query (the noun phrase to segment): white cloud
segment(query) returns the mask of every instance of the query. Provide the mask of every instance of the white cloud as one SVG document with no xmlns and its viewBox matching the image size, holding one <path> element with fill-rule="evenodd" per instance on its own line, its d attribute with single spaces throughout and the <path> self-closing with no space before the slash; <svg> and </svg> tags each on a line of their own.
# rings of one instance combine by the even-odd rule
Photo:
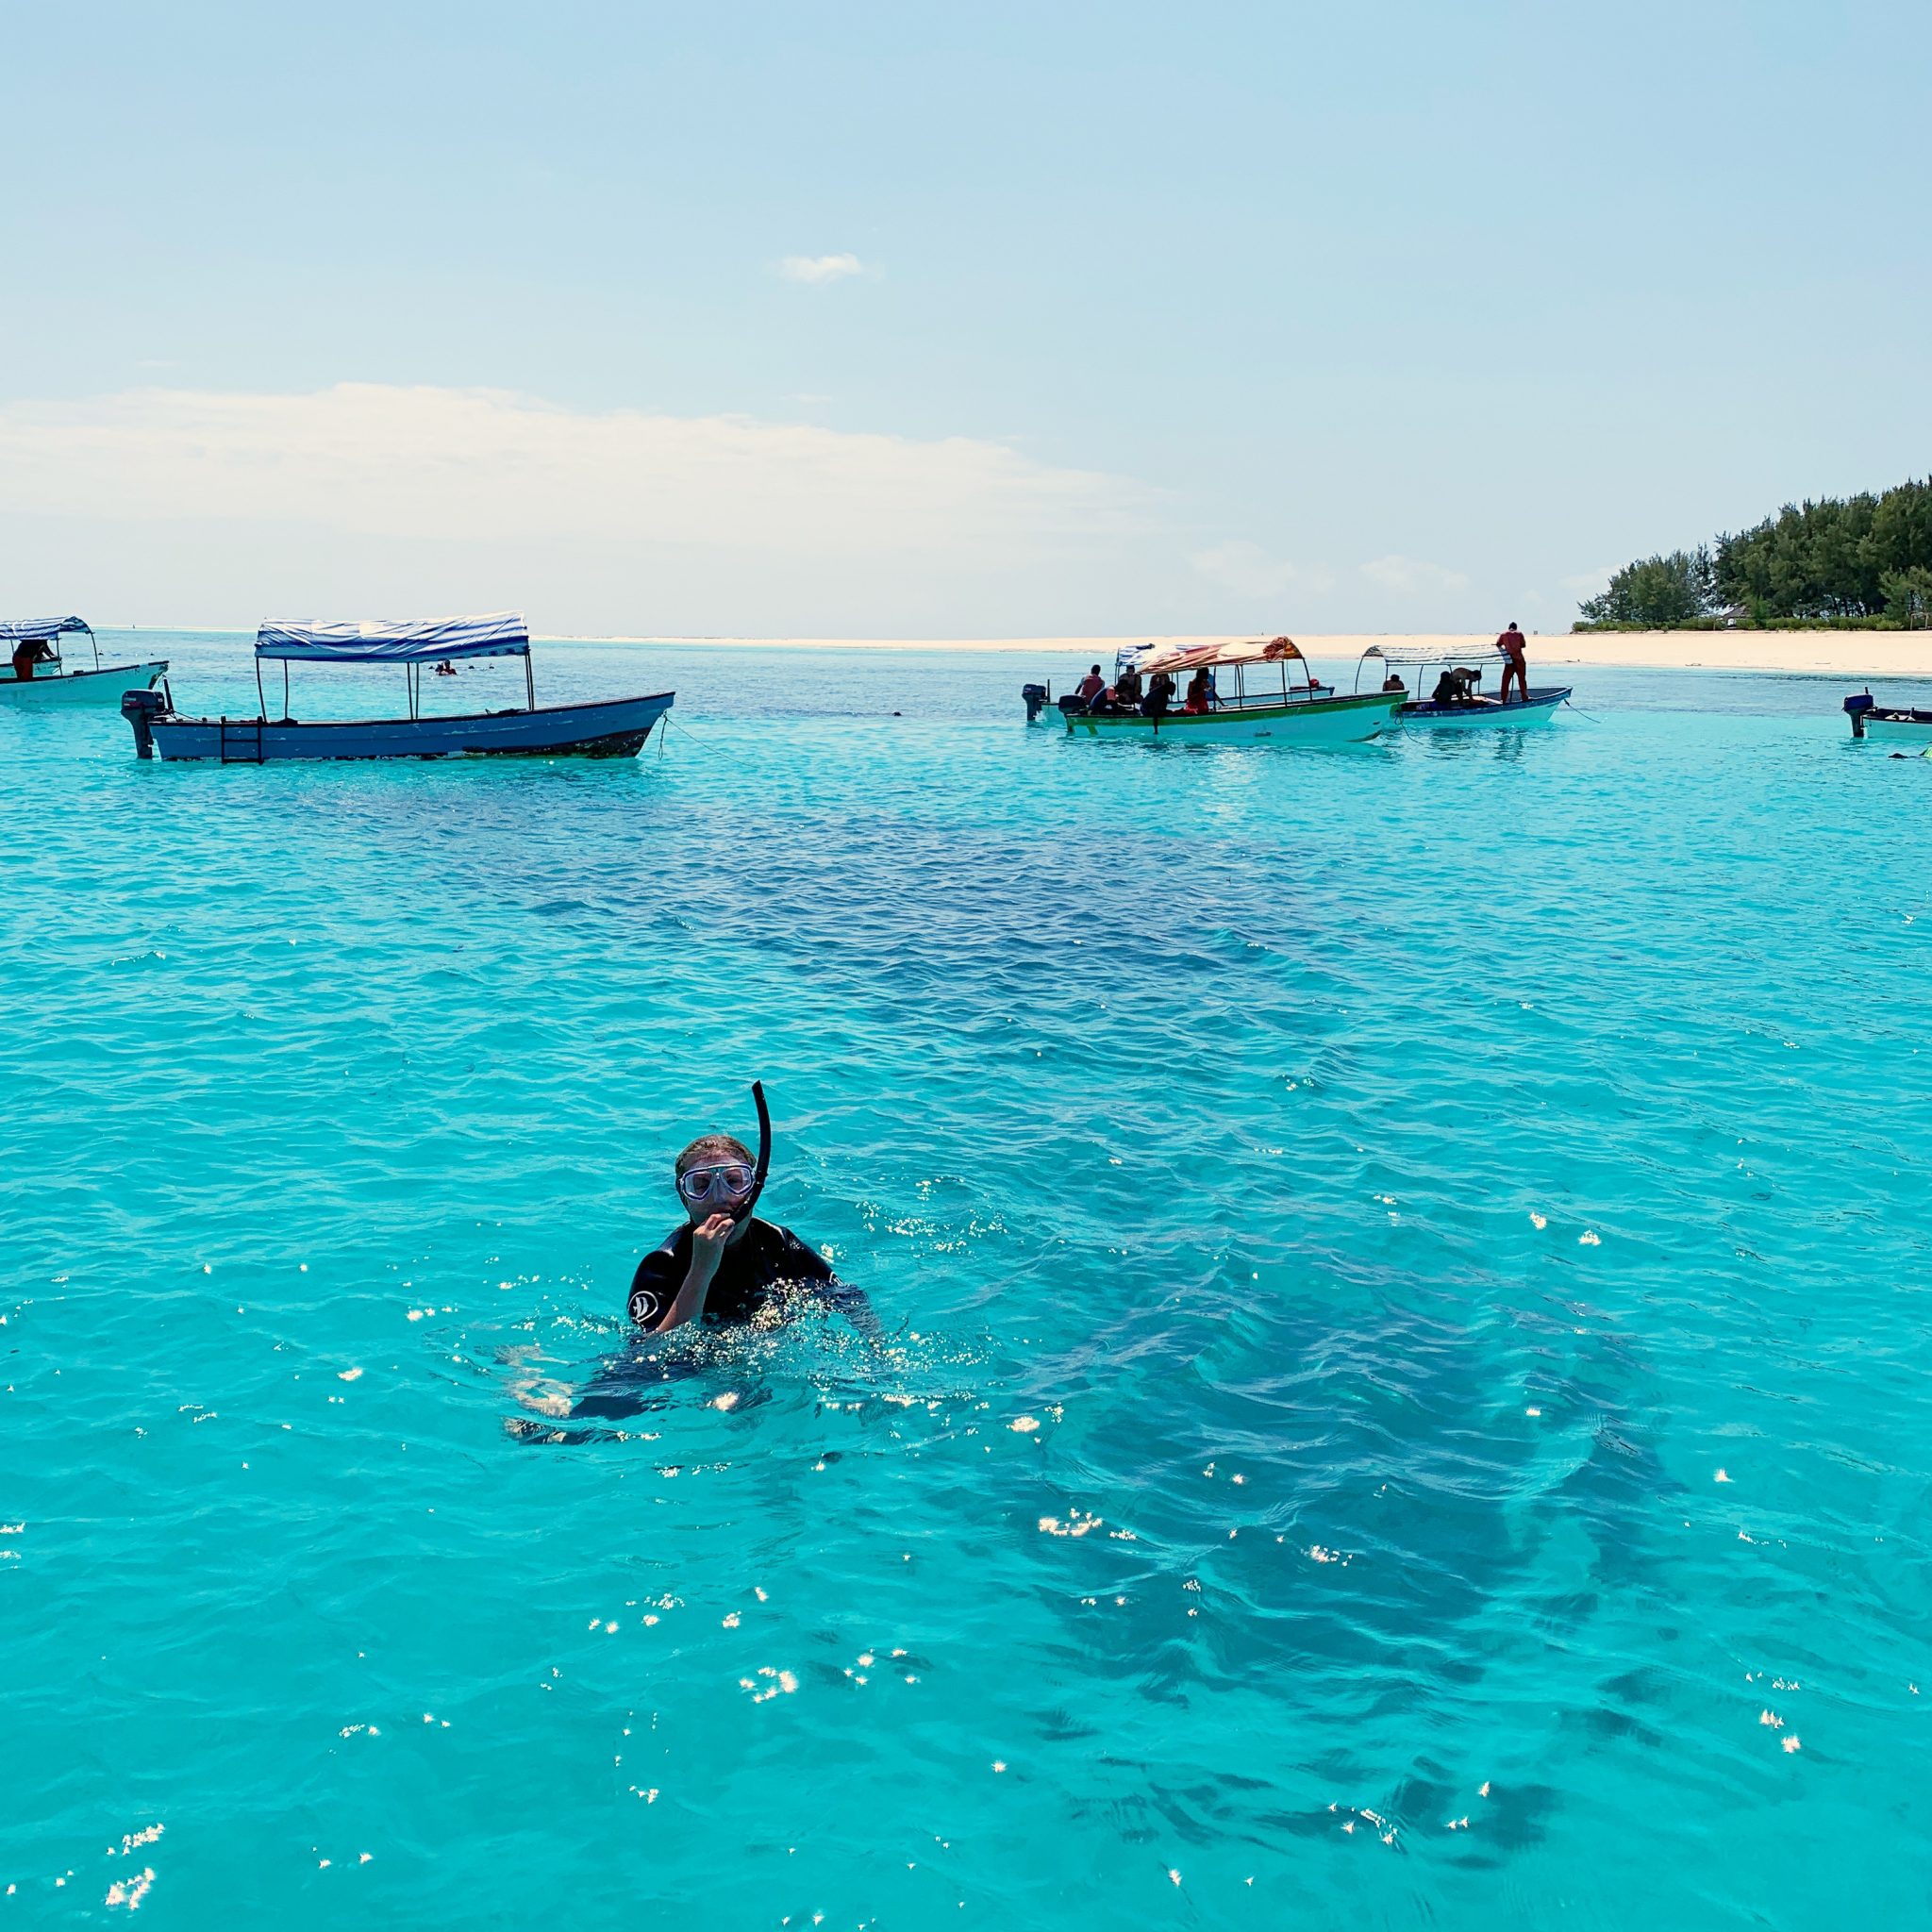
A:
<svg viewBox="0 0 1932 1932">
<path fill-rule="evenodd" d="M 993 612 L 1090 597 L 1108 575 L 1096 560 L 1131 541 L 1145 518 L 1150 493 L 1124 478 L 1041 463 L 998 441 L 962 437 L 921 440 L 730 416 L 683 417 L 632 410 L 581 411 L 499 391 L 345 384 L 299 395 L 144 390 L 76 402 L 0 405 L 0 563 L 25 588 L 25 572 L 149 612 L 162 600 L 186 618 L 245 622 L 273 608 L 528 608 L 534 621 L 560 628 L 836 634 L 840 627 L 994 622 Z"/>
<path fill-rule="evenodd" d="M 1247 596 L 1259 598 L 1278 594 L 1304 575 L 1291 562 L 1271 558 L 1257 544 L 1242 540 L 1232 540 L 1190 556 L 1191 564 L 1211 582 Z"/>
<path fill-rule="evenodd" d="M 864 266 L 856 255 L 849 252 L 814 257 L 788 256 L 779 265 L 779 274 L 787 279 L 810 284 L 824 284 L 864 273 Z"/>
<path fill-rule="evenodd" d="M 1467 576 L 1429 562 L 1398 555 L 1389 555 L 1361 565 L 1361 575 L 1384 589 L 1404 595 L 1446 594 L 1465 590 L 1470 582 Z"/>
<path fill-rule="evenodd" d="M 291 521 L 386 537 L 520 541 L 550 535 L 706 543 L 816 555 L 954 548 L 1115 523 L 1137 491 L 1115 477 L 1041 465 L 999 442 L 962 438 L 922 441 L 728 416 L 679 417 L 625 410 L 586 414 L 506 391 L 346 384 L 300 395 L 143 390 L 75 404 L 17 404 L 0 408 L 0 508 L 130 519 Z"/>
</svg>

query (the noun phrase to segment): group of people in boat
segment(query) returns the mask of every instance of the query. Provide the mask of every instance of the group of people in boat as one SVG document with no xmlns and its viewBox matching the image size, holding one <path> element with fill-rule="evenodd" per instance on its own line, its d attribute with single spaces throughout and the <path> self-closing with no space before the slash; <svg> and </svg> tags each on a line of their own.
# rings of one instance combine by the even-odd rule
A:
<svg viewBox="0 0 1932 1932">
<path fill-rule="evenodd" d="M 1120 670 L 1110 686 L 1097 662 L 1076 687 L 1076 695 L 1090 715 L 1130 714 L 1160 718 L 1175 708 L 1176 683 L 1171 673 L 1159 670 L 1144 680 L 1131 664 Z M 1433 705 L 1460 707 L 1509 702 L 1512 684 L 1521 702 L 1528 702 L 1527 669 L 1524 635 L 1513 620 L 1495 641 L 1504 661 L 1499 695 L 1491 700 L 1480 691 L 1480 670 L 1451 665 L 1443 670 L 1428 698 Z M 1177 708 L 1187 714 L 1201 714 L 1220 708 L 1212 669 L 1203 664 L 1194 671 Z M 1407 690 L 1400 676 L 1392 672 L 1382 686 L 1385 692 Z"/>
<path fill-rule="evenodd" d="M 1504 661 L 1500 691 L 1494 700 L 1480 691 L 1481 669 L 1451 665 L 1443 669 L 1429 695 L 1428 703 L 1447 707 L 1468 707 L 1508 703 L 1511 685 L 1515 684 L 1521 703 L 1529 701 L 1524 637 L 1514 620 L 1495 641 Z M 1383 684 L 1384 692 L 1404 691 L 1407 688 L 1398 674 L 1391 672 Z"/>
<path fill-rule="evenodd" d="M 1120 670 L 1112 686 L 1107 684 L 1097 662 L 1075 690 L 1091 715 L 1135 714 L 1158 718 L 1174 709 L 1175 679 L 1168 671 L 1157 671 L 1143 682 L 1141 673 L 1131 665 Z M 1188 714 L 1203 714 L 1218 707 L 1219 701 L 1211 670 L 1204 665 L 1195 670 L 1181 699 L 1180 710 Z"/>
</svg>

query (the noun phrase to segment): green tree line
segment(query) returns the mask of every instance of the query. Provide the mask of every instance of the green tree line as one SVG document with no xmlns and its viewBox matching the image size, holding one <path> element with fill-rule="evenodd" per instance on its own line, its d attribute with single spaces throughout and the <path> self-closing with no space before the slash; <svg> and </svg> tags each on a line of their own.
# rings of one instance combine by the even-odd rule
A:
<svg viewBox="0 0 1932 1932">
<path fill-rule="evenodd" d="M 1710 544 L 1634 561 L 1615 573 L 1606 592 L 1579 606 L 1585 624 L 1665 627 L 1724 620 L 1749 625 L 1799 621 L 1924 626 L 1932 623 L 1932 477 L 1885 491 L 1790 506 L 1740 533 L 1721 535 Z"/>
</svg>

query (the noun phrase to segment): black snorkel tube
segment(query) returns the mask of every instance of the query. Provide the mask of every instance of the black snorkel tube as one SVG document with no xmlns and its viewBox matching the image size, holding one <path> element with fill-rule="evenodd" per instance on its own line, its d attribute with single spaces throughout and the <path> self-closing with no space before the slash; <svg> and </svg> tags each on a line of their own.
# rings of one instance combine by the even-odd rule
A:
<svg viewBox="0 0 1932 1932">
<path fill-rule="evenodd" d="M 731 1211 L 731 1218 L 736 1224 L 749 1221 L 767 1179 L 770 1162 L 772 1134 L 770 1114 L 761 1082 L 753 1081 L 752 1093 L 758 1119 L 759 1143 L 752 1188 L 744 1201 Z"/>
</svg>

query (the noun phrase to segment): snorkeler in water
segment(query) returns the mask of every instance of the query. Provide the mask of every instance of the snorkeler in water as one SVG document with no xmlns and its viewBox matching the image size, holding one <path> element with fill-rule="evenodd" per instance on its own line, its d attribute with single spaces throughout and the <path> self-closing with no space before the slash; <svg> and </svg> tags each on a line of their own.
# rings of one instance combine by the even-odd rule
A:
<svg viewBox="0 0 1932 1932">
<path fill-rule="evenodd" d="M 863 1292 L 838 1282 L 829 1264 L 789 1228 L 756 1218 L 754 1211 L 769 1169 L 771 1143 L 769 1116 L 760 1084 L 752 1089 L 759 1115 L 760 1149 L 757 1162 L 741 1141 L 722 1133 L 707 1134 L 691 1142 L 676 1158 L 673 1177 L 687 1220 L 639 1263 L 630 1285 L 629 1318 L 649 1334 L 663 1334 L 690 1323 L 723 1325 L 749 1323 L 779 1309 L 794 1295 L 836 1307 L 865 1333 L 877 1334 L 877 1324 Z"/>
<path fill-rule="evenodd" d="M 515 1391 L 518 1402 L 547 1421 L 526 1416 L 508 1420 L 508 1432 L 524 1441 L 579 1443 L 624 1437 L 609 1426 L 666 1403 L 665 1386 L 704 1373 L 697 1358 L 637 1345 L 693 1323 L 708 1327 L 773 1323 L 815 1307 L 842 1314 L 868 1341 L 880 1339 L 881 1329 L 864 1291 L 837 1280 L 829 1263 L 788 1228 L 754 1217 L 770 1162 L 770 1122 L 761 1086 L 752 1089 L 759 1115 L 760 1149 L 756 1163 L 742 1142 L 725 1134 L 708 1134 L 690 1143 L 677 1158 L 673 1175 L 687 1220 L 637 1265 L 628 1294 L 628 1317 L 642 1333 L 625 1353 L 607 1358 L 579 1393 L 558 1385 L 533 1383 Z M 767 1397 L 758 1390 L 715 1405 L 751 1407 Z"/>
</svg>

